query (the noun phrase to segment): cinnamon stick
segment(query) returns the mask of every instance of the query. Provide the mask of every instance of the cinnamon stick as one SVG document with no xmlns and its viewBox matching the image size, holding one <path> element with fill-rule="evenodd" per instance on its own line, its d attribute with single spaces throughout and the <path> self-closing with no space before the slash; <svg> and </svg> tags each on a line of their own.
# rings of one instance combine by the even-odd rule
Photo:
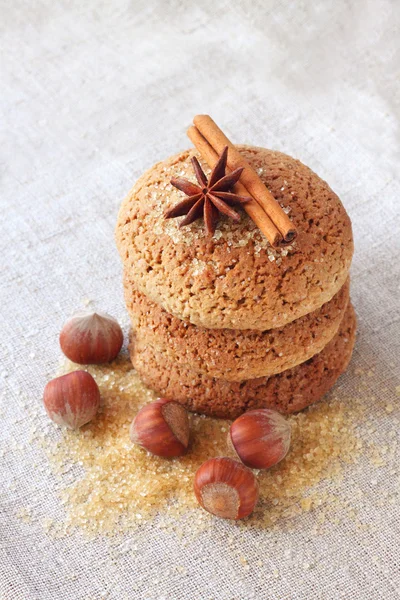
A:
<svg viewBox="0 0 400 600">
<path fill-rule="evenodd" d="M 228 158 L 228 166 L 233 170 L 240 167 L 244 169 L 240 180 L 250 195 L 254 197 L 255 199 L 268 215 L 276 227 L 281 233 L 285 242 L 290 242 L 296 237 L 297 232 L 293 224 L 251 166 L 211 118 L 209 115 L 198 115 L 193 119 L 194 124 L 202 135 L 217 153 L 220 154 L 226 145 L 229 147 Z"/>
<path fill-rule="evenodd" d="M 242 206 L 243 208 L 268 240 L 272 246 L 278 246 L 282 238 L 282 236 L 262 207 L 258 203 L 256 200 L 253 199 Z M 202 157 L 211 169 L 213 168 L 219 158 L 217 153 L 195 126 L 191 126 L 187 131 L 187 135 L 199 152 Z M 248 196 L 249 194 L 246 188 L 239 182 L 234 187 L 235 193 L 244 196 Z"/>
</svg>

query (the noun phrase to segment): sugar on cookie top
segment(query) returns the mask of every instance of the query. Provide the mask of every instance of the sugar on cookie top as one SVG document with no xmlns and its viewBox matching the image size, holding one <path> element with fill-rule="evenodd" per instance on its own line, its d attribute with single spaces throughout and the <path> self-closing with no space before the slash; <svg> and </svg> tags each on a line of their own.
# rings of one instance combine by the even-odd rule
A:
<svg viewBox="0 0 400 600">
<path fill-rule="evenodd" d="M 347 277 L 353 250 L 351 223 L 339 199 L 324 181 L 299 161 L 279 152 L 248 146 L 237 146 L 298 229 L 298 238 L 291 244 L 274 249 L 242 208 L 240 223 L 221 215 L 214 236 L 208 236 L 202 219 L 180 229 L 179 224 L 182 218 L 164 219 L 165 211 L 182 201 L 183 194 L 169 183 L 172 177 L 184 177 L 195 182 L 190 157 L 196 155 L 207 175 L 210 171 L 195 150 L 183 152 L 156 164 L 140 178 L 123 203 L 119 215 L 116 236 L 123 263 L 140 291 L 177 317 L 205 327 L 266 329 L 281 326 L 319 307 L 337 292 Z"/>
<path fill-rule="evenodd" d="M 178 155 L 176 161 L 165 161 L 165 166 L 161 167 L 162 182 L 158 176 L 150 187 L 148 199 L 153 211 L 153 216 L 159 216 L 154 231 L 157 235 L 166 234 L 177 244 L 181 243 L 191 245 L 195 240 L 207 238 L 207 235 L 202 218 L 188 226 L 179 228 L 181 219 L 165 219 L 164 215 L 167 210 L 179 203 L 184 195 L 169 182 L 174 177 L 183 177 L 197 184 L 189 158 L 193 155 L 197 157 L 206 175 L 209 176 L 211 170 L 198 153 L 194 150 L 187 157 L 185 153 Z M 212 238 L 215 242 L 222 240 L 230 247 L 242 248 L 248 245 L 251 240 L 254 245 L 254 251 L 257 255 L 262 249 L 266 250 L 270 261 L 278 260 L 294 250 L 296 239 L 289 245 L 273 248 L 257 226 L 243 210 L 238 209 L 241 214 L 241 221 L 236 223 L 223 215 L 220 215 L 217 228 Z M 257 173 L 262 180 L 266 171 L 264 166 L 257 167 Z M 289 215 L 291 211 L 291 206 L 280 203 L 284 212 Z M 283 193 L 288 182 L 284 180 L 280 191 Z"/>
</svg>

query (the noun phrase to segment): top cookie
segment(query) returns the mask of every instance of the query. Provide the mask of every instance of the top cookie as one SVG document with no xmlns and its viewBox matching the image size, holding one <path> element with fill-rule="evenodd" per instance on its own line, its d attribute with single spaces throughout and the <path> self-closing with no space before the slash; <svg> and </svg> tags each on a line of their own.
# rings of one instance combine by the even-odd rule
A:
<svg viewBox="0 0 400 600">
<path fill-rule="evenodd" d="M 340 200 L 324 181 L 299 161 L 279 152 L 251 146 L 237 146 L 293 221 L 298 231 L 298 238 L 290 245 L 274 249 L 244 211 L 239 224 L 224 217 L 220 219 L 216 232 L 211 238 L 206 235 L 203 221 L 199 220 L 189 226 L 179 229 L 180 218 L 165 220 L 164 212 L 182 200 L 183 194 L 170 184 L 171 177 L 183 177 L 195 181 L 190 159 L 194 155 L 198 157 L 206 173 L 210 172 L 195 150 L 185 151 L 155 165 L 140 178 L 121 206 L 116 229 L 117 245 L 125 268 L 139 290 L 176 317 L 207 328 L 257 329 L 264 330 L 280 327 L 320 307 L 337 293 L 347 278 L 353 251 L 351 223 Z"/>
</svg>

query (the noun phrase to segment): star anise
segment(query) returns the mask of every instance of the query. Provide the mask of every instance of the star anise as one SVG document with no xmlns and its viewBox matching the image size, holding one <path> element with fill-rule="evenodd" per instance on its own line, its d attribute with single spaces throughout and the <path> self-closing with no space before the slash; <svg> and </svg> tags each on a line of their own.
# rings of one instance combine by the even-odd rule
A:
<svg viewBox="0 0 400 600">
<path fill-rule="evenodd" d="M 186 215 L 179 225 L 180 227 L 188 225 L 203 216 L 207 233 L 213 236 L 218 220 L 219 212 L 231 218 L 236 222 L 240 221 L 240 214 L 231 208 L 231 205 L 241 205 L 251 200 L 251 198 L 238 195 L 230 191 L 241 175 L 243 168 L 239 168 L 225 175 L 227 161 L 228 147 L 225 147 L 213 169 L 208 180 L 196 157 L 192 157 L 191 161 L 199 186 L 184 178 L 171 178 L 171 184 L 189 196 L 165 213 L 165 218 L 173 218 Z"/>
</svg>

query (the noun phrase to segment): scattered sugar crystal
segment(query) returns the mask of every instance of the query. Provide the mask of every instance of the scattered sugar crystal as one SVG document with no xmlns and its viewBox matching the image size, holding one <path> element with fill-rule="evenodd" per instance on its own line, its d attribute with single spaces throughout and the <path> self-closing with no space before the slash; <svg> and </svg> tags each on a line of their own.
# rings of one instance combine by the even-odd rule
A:
<svg viewBox="0 0 400 600">
<path fill-rule="evenodd" d="M 88 367 L 100 387 L 103 402 L 102 411 L 95 420 L 77 432 L 61 430 L 61 441 L 56 442 L 44 434 L 36 440 L 47 452 L 51 468 L 60 481 L 60 500 L 66 511 L 64 522 L 57 524 L 57 535 L 68 532 L 76 526 L 91 534 L 110 534 L 133 529 L 157 517 L 173 519 L 190 512 L 191 528 L 199 532 L 213 518 L 199 508 L 193 493 L 193 476 L 198 467 L 211 456 L 227 455 L 226 434 L 231 422 L 198 415 L 192 415 L 192 451 L 182 458 L 167 460 L 150 455 L 129 442 L 129 425 L 139 408 L 156 397 L 139 380 L 125 354 L 110 365 Z M 364 408 L 363 402 L 353 403 L 331 399 L 310 407 L 306 412 L 288 417 L 292 427 L 292 443 L 290 451 L 284 460 L 272 470 L 259 472 L 260 502 L 245 524 L 279 529 L 303 512 L 317 509 L 330 502 L 321 492 L 309 492 L 323 479 L 334 479 L 341 476 L 345 464 L 355 461 L 365 448 L 356 431 Z M 55 526 L 50 519 L 42 523 L 48 531 L 55 533 Z M 79 367 L 67 361 L 62 372 L 68 372 Z M 317 513 L 316 523 L 325 523 L 325 513 Z M 382 461 L 382 454 L 372 452 L 372 461 Z"/>
<path fill-rule="evenodd" d="M 21 507 L 18 511 L 16 515 L 19 519 L 25 523 L 30 523 L 32 520 L 32 512 L 30 508 L 26 507 Z"/>
</svg>

